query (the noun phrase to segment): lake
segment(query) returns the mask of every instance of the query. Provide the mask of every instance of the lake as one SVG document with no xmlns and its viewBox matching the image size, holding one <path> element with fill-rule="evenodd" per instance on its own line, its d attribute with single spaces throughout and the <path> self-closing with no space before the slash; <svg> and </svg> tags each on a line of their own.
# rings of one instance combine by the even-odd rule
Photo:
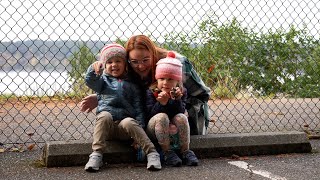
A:
<svg viewBox="0 0 320 180">
<path fill-rule="evenodd" d="M 69 93 L 70 89 L 72 83 L 69 81 L 69 77 L 67 72 L 59 72 L 55 71 L 51 72 L 43 71 L 42 72 L 32 71 L 31 72 L 23 71 L 18 72 L 12 71 L 6 72 L 0 71 L 0 89 L 1 95 L 8 94 L 14 94 L 19 96 L 23 95 L 32 96 L 41 96 L 46 95 L 51 96 L 57 93 Z"/>
</svg>

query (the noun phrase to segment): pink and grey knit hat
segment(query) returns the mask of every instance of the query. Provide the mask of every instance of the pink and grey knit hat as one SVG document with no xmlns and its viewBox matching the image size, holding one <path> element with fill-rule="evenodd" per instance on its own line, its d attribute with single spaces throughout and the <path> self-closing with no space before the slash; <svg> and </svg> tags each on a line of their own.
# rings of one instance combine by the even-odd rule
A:
<svg viewBox="0 0 320 180">
<path fill-rule="evenodd" d="M 105 68 L 105 65 L 108 60 L 114 57 L 120 57 L 126 60 L 126 51 L 124 47 L 119 44 L 115 43 L 111 43 L 113 44 L 109 44 L 103 47 L 100 53 L 100 61 L 104 62 L 103 63 L 103 68 Z"/>
<path fill-rule="evenodd" d="M 159 60 L 157 63 L 155 77 L 156 79 L 165 78 L 169 78 L 180 81 L 182 80 L 182 66 L 181 61 L 175 58 L 175 56 L 174 52 L 170 52 L 172 51 L 168 52 L 167 57 Z"/>
</svg>

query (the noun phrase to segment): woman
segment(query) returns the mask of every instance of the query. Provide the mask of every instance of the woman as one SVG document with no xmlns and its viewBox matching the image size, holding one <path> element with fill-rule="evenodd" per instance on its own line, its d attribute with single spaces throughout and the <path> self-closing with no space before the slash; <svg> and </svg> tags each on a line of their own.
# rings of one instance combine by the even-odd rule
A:
<svg viewBox="0 0 320 180">
<path fill-rule="evenodd" d="M 183 86 L 187 89 L 188 93 L 186 108 L 188 112 L 188 117 L 190 128 L 190 134 L 193 135 L 201 134 L 205 134 L 209 123 L 208 110 L 207 102 L 209 98 L 210 94 L 210 89 L 205 85 L 201 79 L 197 74 L 194 69 L 192 65 L 187 58 L 175 52 L 176 58 L 180 60 L 183 66 L 183 73 L 184 79 Z M 130 38 L 127 43 L 126 46 L 128 61 L 130 64 L 129 71 L 140 86 L 141 86 L 142 90 L 146 90 L 152 83 L 156 82 L 155 78 L 155 74 L 156 64 L 159 60 L 167 56 L 168 50 L 158 47 L 150 40 L 150 38 L 144 35 L 135 35 Z M 97 105 L 97 100 L 96 95 L 90 95 L 85 97 L 80 104 L 82 112 L 89 112 L 93 110 Z"/>
</svg>

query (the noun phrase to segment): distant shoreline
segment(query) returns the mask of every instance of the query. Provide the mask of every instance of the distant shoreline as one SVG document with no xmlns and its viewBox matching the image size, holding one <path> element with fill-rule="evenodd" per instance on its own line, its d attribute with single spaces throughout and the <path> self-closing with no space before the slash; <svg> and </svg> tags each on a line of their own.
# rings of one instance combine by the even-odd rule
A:
<svg viewBox="0 0 320 180">
<path fill-rule="evenodd" d="M 0 90 L 1 94 L 14 94 L 18 96 L 29 95 L 34 95 L 41 96 L 46 95 L 50 96 L 59 93 L 69 93 L 71 89 L 72 83 L 69 76 L 67 71 L 62 72 L 56 71 L 12 71 L 6 72 L 0 71 L 0 76 L 1 80 L 0 85 Z"/>
</svg>

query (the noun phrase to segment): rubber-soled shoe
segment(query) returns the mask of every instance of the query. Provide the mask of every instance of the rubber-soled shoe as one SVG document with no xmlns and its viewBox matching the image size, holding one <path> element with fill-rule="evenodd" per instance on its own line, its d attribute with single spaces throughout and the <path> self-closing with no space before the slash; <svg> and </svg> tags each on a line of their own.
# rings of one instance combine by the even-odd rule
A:
<svg viewBox="0 0 320 180">
<path fill-rule="evenodd" d="M 153 171 L 161 170 L 162 167 L 161 166 L 160 156 L 159 153 L 155 152 L 152 152 L 148 154 L 147 157 L 147 169 Z"/>
<path fill-rule="evenodd" d="M 170 150 L 166 152 L 165 151 L 164 156 L 165 164 L 169 166 L 178 167 L 182 165 L 182 161 L 179 157 L 174 151 Z"/>
<path fill-rule="evenodd" d="M 183 160 L 184 164 L 188 165 L 189 166 L 198 166 L 199 161 L 193 151 L 189 150 L 187 150 L 183 152 L 182 155 Z"/>
<path fill-rule="evenodd" d="M 103 155 L 101 153 L 97 152 L 94 152 L 90 154 L 89 159 L 89 160 L 85 166 L 85 170 L 89 172 L 95 172 L 99 170 L 103 165 Z"/>
</svg>

